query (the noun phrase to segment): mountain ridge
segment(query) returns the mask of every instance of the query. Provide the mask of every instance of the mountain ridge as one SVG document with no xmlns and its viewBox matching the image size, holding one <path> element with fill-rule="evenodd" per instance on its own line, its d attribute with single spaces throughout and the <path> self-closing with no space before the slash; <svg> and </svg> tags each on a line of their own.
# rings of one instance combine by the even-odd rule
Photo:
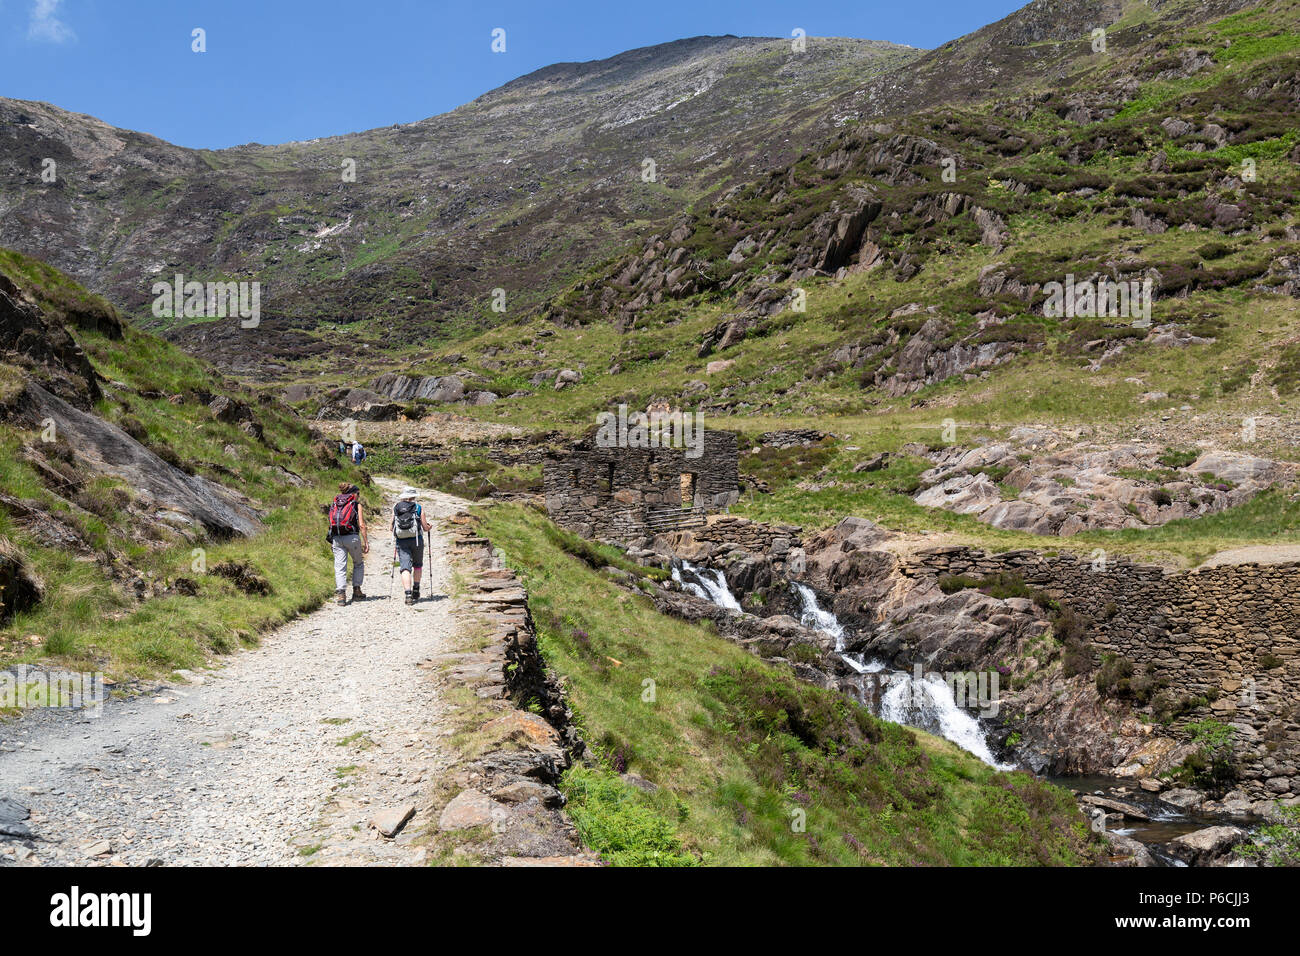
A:
<svg viewBox="0 0 1300 956">
<path fill-rule="evenodd" d="M 615 250 L 634 230 L 699 195 L 720 176 L 791 152 L 775 119 L 803 107 L 834 70 L 879 68 L 888 59 L 915 55 L 876 41 L 817 41 L 807 54 L 790 54 L 788 41 L 705 39 L 680 41 L 579 66 L 557 65 L 537 70 L 448 113 L 405 124 L 299 143 L 197 152 L 36 105 L 0 100 L 0 183 L 5 184 L 0 239 L 66 269 L 138 315 L 148 303 L 149 276 L 201 270 L 206 278 L 262 279 L 269 287 L 266 331 L 277 336 L 282 315 L 309 331 L 323 320 L 352 322 L 362 317 L 410 323 L 435 336 L 447 324 L 492 322 L 486 292 L 499 284 L 523 300 L 512 312 L 536 305 L 569 266 Z M 649 140 L 663 173 L 636 189 Z M 59 162 L 64 177 L 47 189 L 38 179 L 45 158 Z M 356 183 L 343 183 L 339 165 L 347 158 L 356 162 Z M 471 277 L 482 270 L 507 272 L 485 288 Z M 570 256 L 550 247 L 567 232 Z M 607 85 L 611 75 L 633 91 L 628 96 Z M 522 95 L 529 124 L 520 123 L 515 101 Z M 523 246 L 525 269 L 507 268 Z M 385 332 L 379 328 L 370 343 L 386 349 Z M 531 95 L 539 83 L 553 89 L 545 98 Z M 779 67 L 779 78 L 755 82 Z"/>
</svg>

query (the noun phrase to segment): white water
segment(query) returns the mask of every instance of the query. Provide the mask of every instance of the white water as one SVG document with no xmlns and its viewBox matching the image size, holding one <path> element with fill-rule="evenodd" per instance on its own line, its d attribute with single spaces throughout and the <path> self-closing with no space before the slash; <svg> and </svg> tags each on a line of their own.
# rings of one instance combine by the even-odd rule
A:
<svg viewBox="0 0 1300 956">
<path fill-rule="evenodd" d="M 887 721 L 904 724 L 941 736 L 968 751 L 986 763 L 1002 769 L 1012 769 L 1007 765 L 999 764 L 994 757 L 978 721 L 966 710 L 956 704 L 951 686 L 938 673 L 925 674 L 919 679 L 901 670 L 889 674 L 885 680 L 886 689 L 881 696 L 879 717 Z"/>
<path fill-rule="evenodd" d="M 834 613 L 821 608 L 812 589 L 802 583 L 791 582 L 801 602 L 801 624 L 819 630 L 832 636 L 834 640 L 834 650 L 838 653 L 844 652 L 844 630 Z M 850 661 L 851 666 L 859 666 Z"/>
<path fill-rule="evenodd" d="M 860 674 L 881 675 L 870 678 L 883 690 L 878 694 L 863 694 L 864 702 L 872 706 L 872 698 L 879 697 L 878 716 L 885 720 L 910 726 L 941 736 L 968 751 L 988 764 L 1005 769 L 1010 767 L 998 763 L 991 752 L 983 731 L 975 717 L 957 704 L 951 687 L 940 674 L 913 675 L 903 671 L 889 671 L 881 660 L 864 661 L 860 654 L 845 653 L 845 631 L 834 613 L 821 608 L 812 589 L 800 582 L 791 582 L 801 602 L 801 623 L 833 636 L 835 650 L 847 664 Z M 860 681 L 861 690 L 865 690 L 866 679 Z"/>
<path fill-rule="evenodd" d="M 813 590 L 803 583 L 791 582 L 800 602 L 800 621 L 806 626 L 832 636 L 834 650 L 858 675 L 873 675 L 859 680 L 862 701 L 885 720 L 910 726 L 941 736 L 968 751 L 986 763 L 1004 769 L 1011 768 L 996 761 L 977 719 L 957 704 L 951 687 L 940 674 L 931 673 L 918 677 L 903 671 L 891 670 L 880 660 L 865 661 L 861 655 L 845 651 L 845 630 L 834 613 L 821 607 Z M 684 580 L 675 565 L 672 574 L 688 591 L 729 609 L 739 610 L 738 604 L 726 585 L 724 575 L 712 569 L 695 567 L 682 561 L 684 571 L 700 583 Z M 867 693 L 869 681 L 874 684 L 874 693 Z"/>
<path fill-rule="evenodd" d="M 801 582 L 791 582 L 800 602 L 800 623 L 832 636 L 835 653 L 859 675 L 858 683 L 861 700 L 882 719 L 927 731 L 951 741 L 990 765 L 1004 769 L 1011 768 L 996 761 L 976 717 L 957 704 L 951 687 L 940 674 L 913 675 L 901 670 L 890 670 L 883 661 L 864 660 L 862 655 L 845 651 L 846 636 L 844 628 L 833 612 L 821 607 L 813 590 Z M 686 560 L 673 565 L 672 578 L 686 590 L 732 612 L 741 610 L 722 573 L 716 569 L 696 567 Z"/>
<path fill-rule="evenodd" d="M 679 563 L 674 562 L 671 573 L 672 579 L 681 584 L 690 593 L 706 599 L 731 612 L 741 612 L 742 608 L 728 587 L 723 572 L 709 568 L 699 568 L 684 560 Z"/>
</svg>

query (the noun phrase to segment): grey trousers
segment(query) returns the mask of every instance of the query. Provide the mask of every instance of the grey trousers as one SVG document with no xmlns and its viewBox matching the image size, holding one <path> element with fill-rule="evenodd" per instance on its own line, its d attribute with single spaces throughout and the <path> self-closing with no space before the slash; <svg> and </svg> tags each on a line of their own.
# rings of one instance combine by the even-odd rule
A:
<svg viewBox="0 0 1300 956">
<path fill-rule="evenodd" d="M 336 586 L 336 590 L 344 590 L 347 582 L 347 558 L 351 556 L 353 564 L 352 583 L 354 588 L 362 586 L 364 576 L 364 558 L 360 534 L 352 534 L 334 537 L 332 543 Z"/>
</svg>

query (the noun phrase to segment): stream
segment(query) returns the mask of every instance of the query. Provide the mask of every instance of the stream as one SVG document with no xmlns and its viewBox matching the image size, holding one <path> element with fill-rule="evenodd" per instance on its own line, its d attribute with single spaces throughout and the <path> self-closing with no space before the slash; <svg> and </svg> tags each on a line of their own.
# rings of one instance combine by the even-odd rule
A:
<svg viewBox="0 0 1300 956">
<path fill-rule="evenodd" d="M 951 688 L 939 674 L 922 675 L 892 668 L 881 660 L 869 660 L 845 650 L 845 630 L 833 613 L 821 607 L 813 590 L 802 583 L 790 582 L 800 600 L 801 624 L 832 636 L 835 653 L 854 671 L 855 698 L 881 719 L 918 728 L 949 740 L 998 769 L 1015 769 L 1014 765 L 997 762 L 976 717 L 956 704 Z M 731 612 L 740 613 L 743 608 L 728 586 L 724 573 L 717 569 L 697 566 L 686 560 L 673 561 L 671 575 L 685 590 Z"/>
<path fill-rule="evenodd" d="M 913 673 L 894 668 L 883 661 L 846 651 L 846 631 L 833 612 L 821 607 L 814 590 L 801 582 L 790 582 L 799 602 L 801 624 L 831 636 L 834 653 L 853 670 L 854 697 L 880 719 L 910 726 L 947 739 L 998 770 L 1020 770 L 1018 764 L 998 762 L 977 717 L 955 699 L 952 686 L 938 673 L 922 674 L 919 665 Z M 1164 845 L 1180 835 L 1223 823 L 1249 828 L 1242 820 L 1184 811 L 1161 802 L 1157 795 L 1140 790 L 1135 781 L 1099 776 L 1043 777 L 1062 788 L 1116 799 L 1140 809 L 1150 820 L 1124 819 L 1122 826 L 1111 826 L 1112 831 L 1143 843 L 1159 866 L 1185 866 L 1167 852 Z M 735 614 L 743 610 L 721 570 L 674 560 L 671 575 L 687 591 Z"/>
<path fill-rule="evenodd" d="M 797 582 L 791 582 L 800 600 L 802 624 L 832 636 L 835 653 L 856 672 L 853 680 L 858 701 L 883 720 L 921 729 L 951 741 L 990 765 L 1003 770 L 1015 769 L 1015 765 L 1001 763 L 995 759 L 983 729 L 971 713 L 957 704 L 951 687 L 940 674 L 903 671 L 889 667 L 885 662 L 845 651 L 845 632 L 834 613 L 821 607 L 812 588 Z"/>
</svg>

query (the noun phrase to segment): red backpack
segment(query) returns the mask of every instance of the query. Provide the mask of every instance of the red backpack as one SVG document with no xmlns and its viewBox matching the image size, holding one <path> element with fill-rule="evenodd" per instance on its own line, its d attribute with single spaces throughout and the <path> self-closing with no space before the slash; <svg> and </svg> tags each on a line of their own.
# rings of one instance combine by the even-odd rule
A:
<svg viewBox="0 0 1300 956">
<path fill-rule="evenodd" d="M 354 534 L 359 533 L 358 511 L 359 507 L 359 493 L 344 493 L 336 496 L 331 504 L 329 512 L 329 533 L 331 537 Z"/>
</svg>

